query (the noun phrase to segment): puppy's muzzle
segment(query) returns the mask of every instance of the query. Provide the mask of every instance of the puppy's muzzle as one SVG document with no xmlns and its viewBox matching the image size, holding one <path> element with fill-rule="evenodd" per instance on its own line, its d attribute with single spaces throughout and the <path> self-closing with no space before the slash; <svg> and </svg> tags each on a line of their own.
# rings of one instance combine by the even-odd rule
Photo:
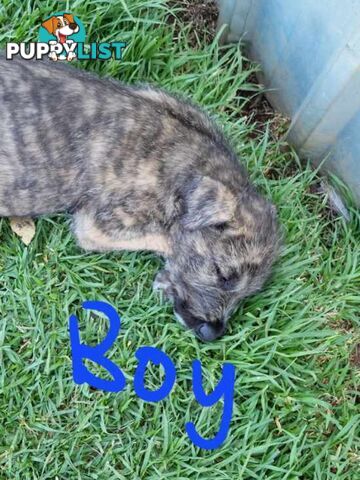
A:
<svg viewBox="0 0 360 480">
<path fill-rule="evenodd" d="M 225 331 L 225 327 L 224 323 L 220 322 L 213 323 L 207 322 L 203 322 L 195 331 L 196 336 L 202 341 L 205 342 L 210 342 L 215 340 L 223 335 Z"/>
</svg>

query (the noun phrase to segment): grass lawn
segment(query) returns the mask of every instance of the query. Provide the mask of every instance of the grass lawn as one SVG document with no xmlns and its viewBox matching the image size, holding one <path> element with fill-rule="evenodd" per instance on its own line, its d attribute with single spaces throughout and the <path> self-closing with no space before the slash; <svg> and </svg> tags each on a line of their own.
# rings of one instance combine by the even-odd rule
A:
<svg viewBox="0 0 360 480">
<path fill-rule="evenodd" d="M 300 167 L 296 155 L 279 142 L 277 122 L 258 123 L 252 114 L 250 98 L 259 90 L 252 82 L 253 67 L 244 60 L 237 45 L 220 49 L 210 35 L 185 24 L 180 11 L 177 20 L 169 16 L 169 4 L 161 0 L 76 0 L 62 3 L 85 23 L 89 41 L 129 41 L 123 62 L 83 62 L 80 66 L 128 82 L 146 81 L 189 96 L 219 120 L 259 189 L 276 203 L 284 231 L 285 245 L 273 276 L 264 291 L 244 302 L 233 318 L 227 336 L 213 344 L 202 344 L 175 322 L 171 307 L 152 292 L 152 281 L 162 261 L 151 253 L 84 254 L 77 246 L 69 230 L 69 220 L 65 215 L 36 220 L 36 236 L 28 248 L 11 232 L 8 219 L 0 219 L 0 479 L 107 479 L 183 479 L 215 480 L 286 479 L 292 480 L 359 479 L 359 447 L 360 415 L 357 388 L 359 353 L 360 269 L 360 213 L 351 208 L 349 224 L 329 212 L 326 196 L 316 193 L 319 178 L 307 167 Z M 107 331 L 106 320 L 80 312 L 83 300 L 104 300 L 115 306 L 122 317 L 122 331 L 110 355 L 127 377 L 127 388 L 118 395 L 73 384 L 68 319 L 73 312 L 80 318 L 82 338 L 97 344 Z M 203 436 L 210 437 L 217 431 L 223 406 L 202 408 L 192 394 L 191 363 L 196 358 L 202 361 L 205 386 L 211 390 L 219 379 L 223 362 L 231 362 L 236 368 L 234 410 L 229 436 L 219 450 L 207 451 L 196 448 L 185 435 L 185 422 L 194 421 Z M 144 402 L 135 395 L 132 381 L 137 362 L 134 353 L 142 345 L 155 346 L 170 355 L 177 368 L 177 382 L 169 397 L 156 405 Z M 59 1 L 2 0 L 0 7 L 0 41 L 36 41 L 41 20 L 59 9 Z M 148 372 L 147 384 L 157 386 L 161 379 L 155 367 Z"/>
</svg>

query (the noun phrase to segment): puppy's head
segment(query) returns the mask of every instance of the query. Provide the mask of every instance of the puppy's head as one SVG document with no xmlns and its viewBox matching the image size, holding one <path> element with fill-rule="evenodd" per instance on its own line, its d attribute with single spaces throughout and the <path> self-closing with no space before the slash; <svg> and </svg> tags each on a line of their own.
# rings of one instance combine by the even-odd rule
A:
<svg viewBox="0 0 360 480">
<path fill-rule="evenodd" d="M 268 276 L 278 250 L 279 242 L 279 235 L 275 209 L 272 205 L 254 191 L 250 185 L 239 193 L 235 192 L 220 182 L 209 177 L 196 177 L 189 187 L 184 197 L 184 211 L 179 220 L 173 228 L 173 254 L 169 257 L 161 282 L 167 296 L 173 301 L 175 313 L 179 321 L 194 331 L 201 340 L 210 341 L 219 337 L 225 332 L 227 320 L 241 299 L 259 290 Z"/>
</svg>

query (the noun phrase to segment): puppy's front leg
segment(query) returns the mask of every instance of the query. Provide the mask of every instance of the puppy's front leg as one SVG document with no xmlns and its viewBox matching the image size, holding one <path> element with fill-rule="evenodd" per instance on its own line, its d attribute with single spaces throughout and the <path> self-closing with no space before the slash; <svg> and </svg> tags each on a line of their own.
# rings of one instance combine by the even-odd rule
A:
<svg viewBox="0 0 360 480">
<path fill-rule="evenodd" d="M 143 250 L 153 251 L 168 257 L 170 253 L 170 247 L 167 239 L 165 235 L 161 234 L 141 232 L 135 233 L 125 229 L 121 230 L 113 230 L 110 234 L 104 231 L 97 225 L 95 216 L 87 211 L 78 211 L 74 216 L 73 230 L 80 246 L 86 250 L 102 251 L 125 250 L 136 251 Z"/>
</svg>

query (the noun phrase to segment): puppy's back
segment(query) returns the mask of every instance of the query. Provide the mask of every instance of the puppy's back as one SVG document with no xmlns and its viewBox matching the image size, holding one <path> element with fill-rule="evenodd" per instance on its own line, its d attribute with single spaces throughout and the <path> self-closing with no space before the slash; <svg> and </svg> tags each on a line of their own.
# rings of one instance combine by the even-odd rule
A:
<svg viewBox="0 0 360 480">
<path fill-rule="evenodd" d="M 75 208 L 82 199 L 95 195 L 104 203 L 111 194 L 116 201 L 131 194 L 135 198 L 152 198 L 154 211 L 175 191 L 176 186 L 189 180 L 192 175 L 210 175 L 238 189 L 247 184 L 247 177 L 221 132 L 203 112 L 192 104 L 160 90 L 148 87 L 130 87 L 110 79 L 103 79 L 74 67 L 45 60 L 41 61 L 7 60 L 0 55 L 0 105 L 3 113 L 0 119 L 0 135 L 2 142 L 0 149 L 0 215 L 36 215 Z"/>
</svg>

